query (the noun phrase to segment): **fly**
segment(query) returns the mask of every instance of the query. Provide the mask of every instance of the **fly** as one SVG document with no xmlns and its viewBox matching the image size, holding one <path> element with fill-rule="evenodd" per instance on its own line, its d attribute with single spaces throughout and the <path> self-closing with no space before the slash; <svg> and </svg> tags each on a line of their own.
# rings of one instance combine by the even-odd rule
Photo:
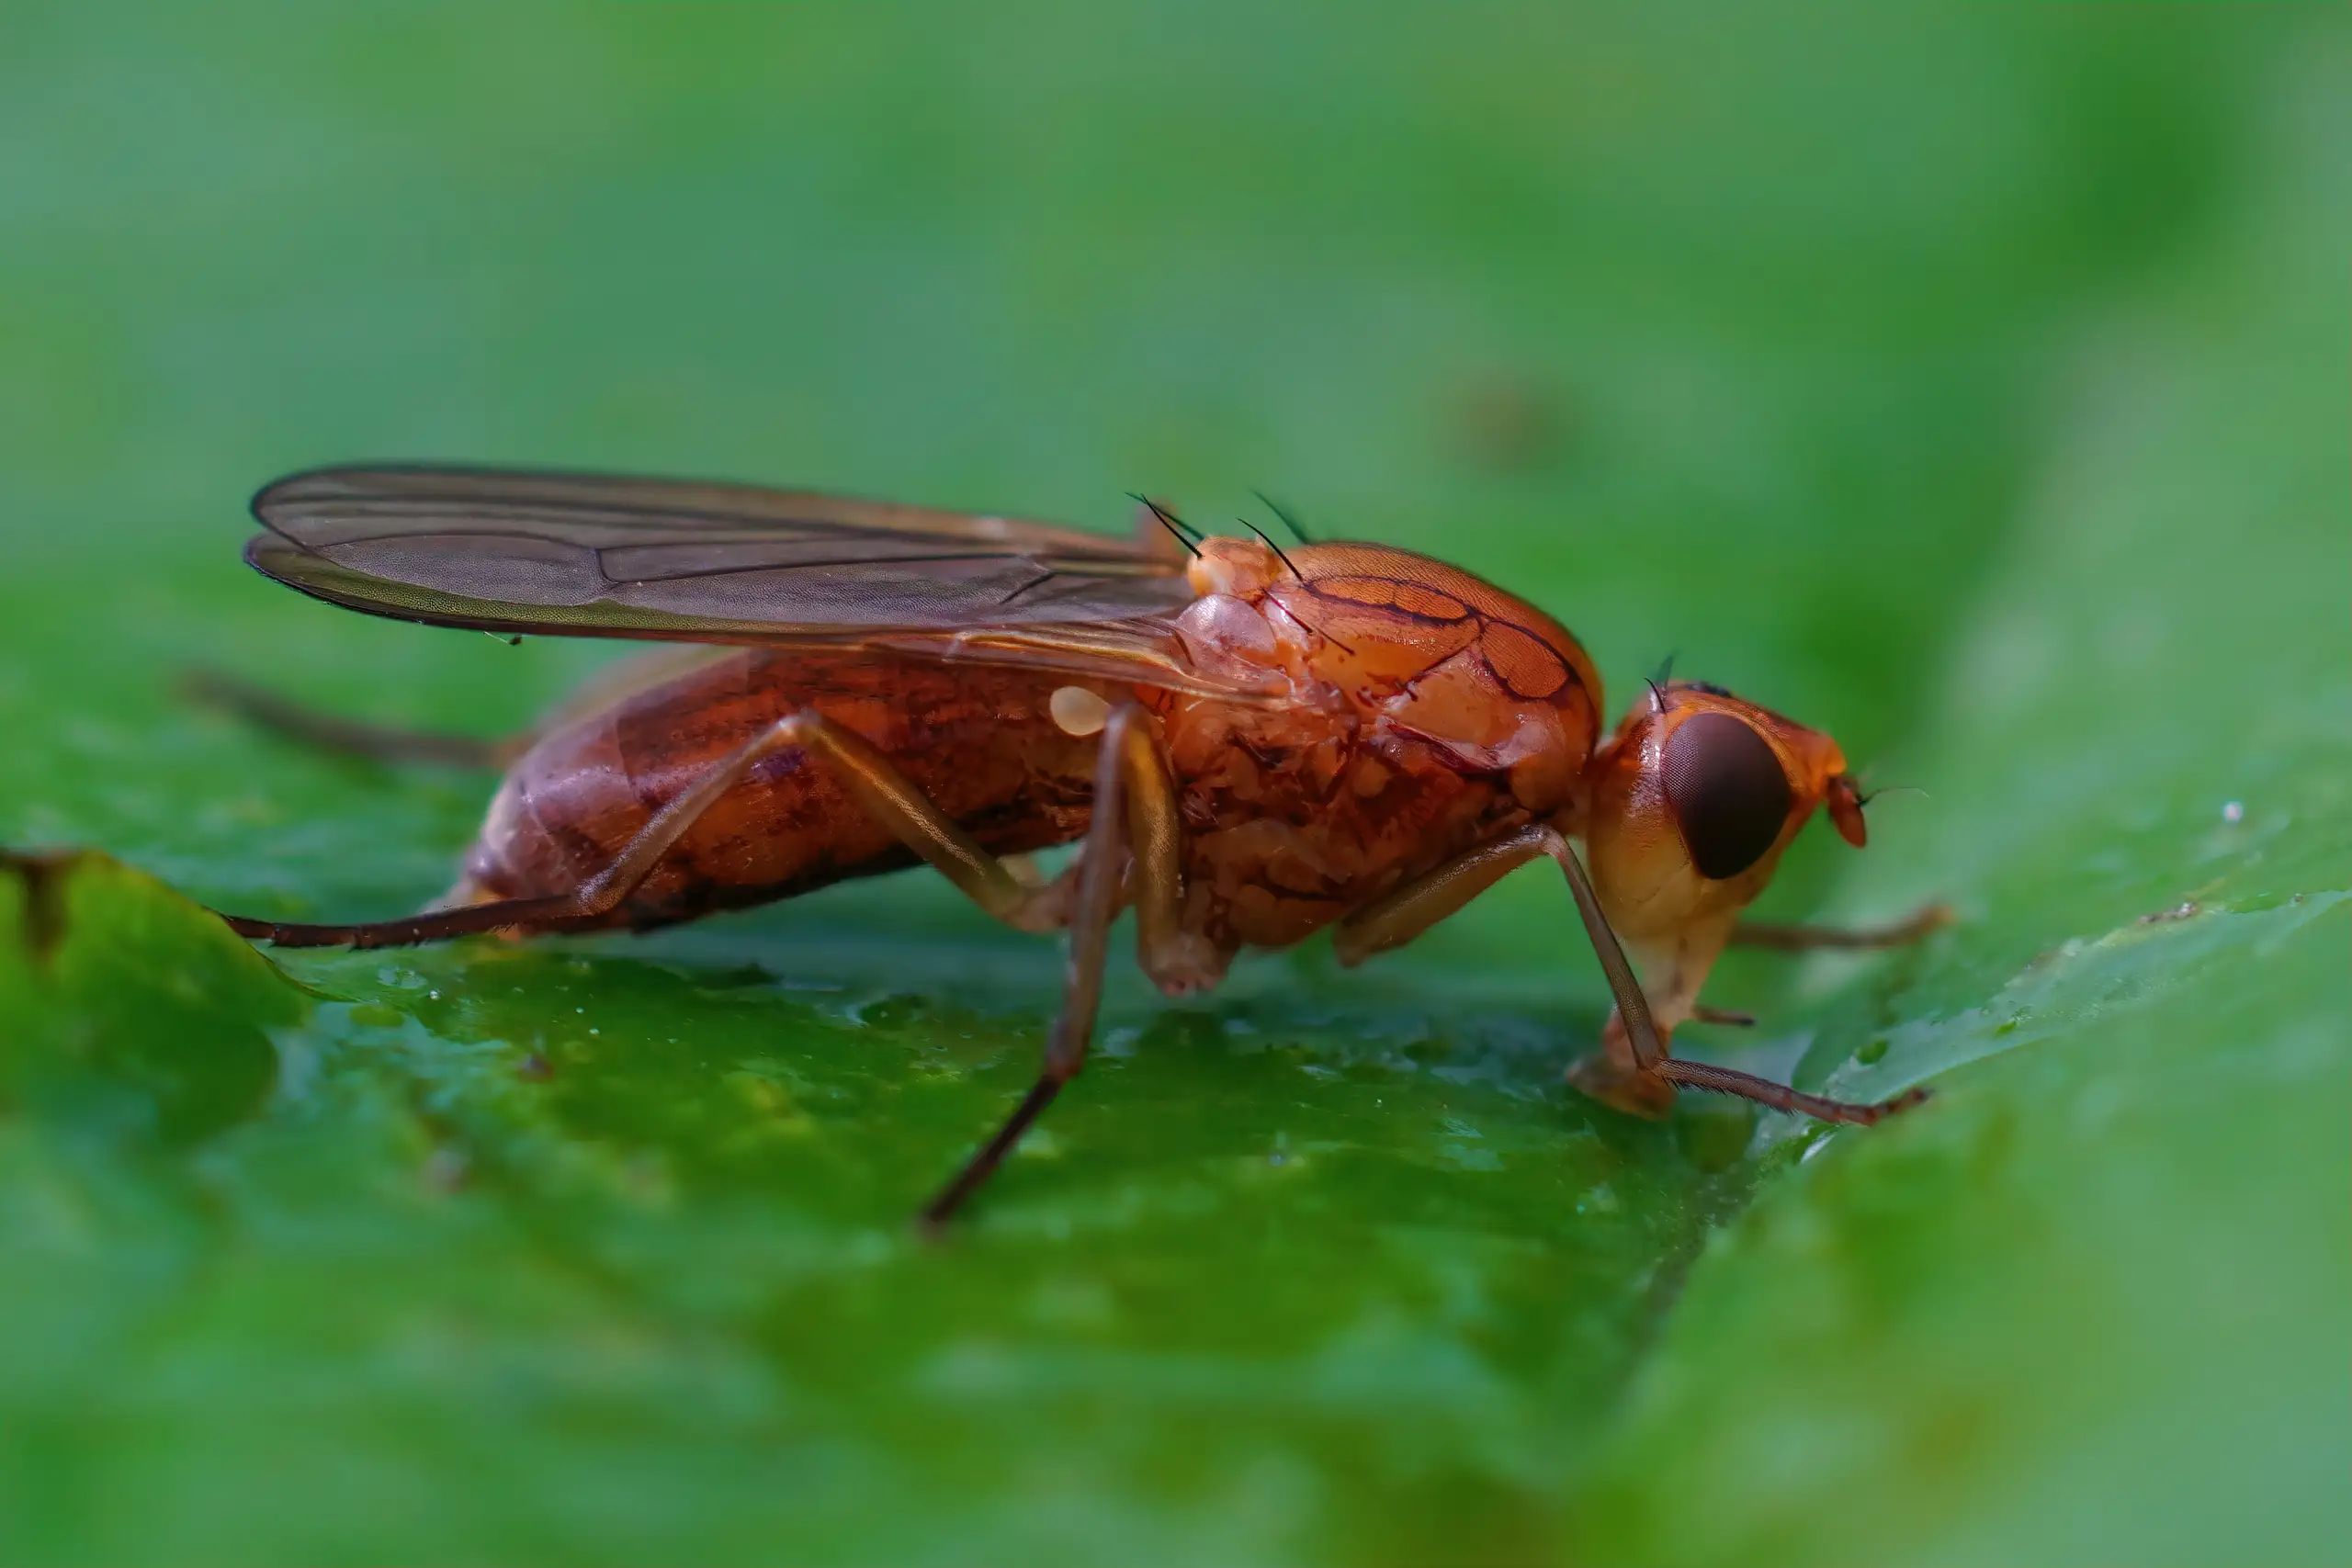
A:
<svg viewBox="0 0 2352 1568">
<path fill-rule="evenodd" d="M 223 917 L 239 933 L 284 946 L 395 947 L 473 934 L 645 930 L 923 862 L 994 918 L 1029 932 L 1069 932 L 1068 976 L 1034 1087 L 922 1212 L 935 1225 L 959 1210 L 1085 1062 L 1116 914 L 1135 908 L 1140 966 L 1171 997 L 1212 988 L 1244 948 L 1283 948 L 1329 927 L 1343 965 L 1408 942 L 1530 861 L 1557 863 L 1615 998 L 1599 1050 L 1570 1067 L 1570 1081 L 1616 1109 L 1657 1118 L 1682 1087 L 1728 1093 L 1831 1122 L 1871 1122 L 1925 1099 L 1924 1088 L 1874 1104 L 1832 1100 L 1669 1052 L 1679 1024 L 1749 1021 L 1699 1005 L 1699 990 L 1726 944 L 1878 946 L 1914 939 L 1946 918 L 1939 908 L 1875 932 L 1744 926 L 1739 919 L 1817 807 L 1853 845 L 1865 842 L 1860 795 L 1831 739 L 1703 682 L 1660 682 L 1604 736 L 1600 681 L 1577 638 L 1544 611 L 1455 567 L 1389 546 L 1202 536 L 1152 505 L 1134 542 L 1034 522 L 733 485 L 520 471 L 363 466 L 296 474 L 260 491 L 246 560 L 268 576 L 326 601 L 384 616 L 496 634 L 628 637 L 681 645 L 622 666 L 530 734 L 498 743 L 407 734 L 322 716 L 215 676 L 205 690 L 267 725 L 345 750 L 503 767 L 505 776 L 452 888 L 422 914 L 345 925 Z M 1017 856 L 1070 841 L 1080 851 L 1060 876 L 1035 879 Z"/>
</svg>

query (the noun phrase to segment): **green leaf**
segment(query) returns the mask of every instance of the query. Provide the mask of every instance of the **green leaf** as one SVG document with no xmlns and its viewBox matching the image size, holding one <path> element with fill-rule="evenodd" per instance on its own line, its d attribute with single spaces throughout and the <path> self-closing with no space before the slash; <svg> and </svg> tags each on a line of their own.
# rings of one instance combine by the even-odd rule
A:
<svg viewBox="0 0 2352 1568">
<path fill-rule="evenodd" d="M 0 1104 L 123 1153 L 143 1146 L 183 1147 L 218 1134 L 262 1110 L 278 1073 L 269 1030 L 297 1021 L 301 995 L 248 945 L 151 878 L 94 853 L 0 856 L 0 1011 L 9 1025 L 0 1043 Z"/>
<path fill-rule="evenodd" d="M 1963 887 L 1969 924 L 1932 967 L 1868 998 L 1885 1051 L 1871 1066 L 1841 1065 L 1826 1034 L 1808 1063 L 1843 1093 L 1871 1096 L 1939 1071 L 1940 1103 L 1776 1181 L 1693 1270 L 1664 1339 L 1635 1380 L 1626 1422 L 1580 1511 L 1594 1555 L 1611 1561 L 1887 1560 L 2336 1561 L 2352 1533 L 2340 1477 L 2352 1430 L 2338 1362 L 2352 1289 L 2352 1224 L 2335 1179 L 2352 1151 L 2352 981 L 2344 964 L 2352 887 L 2352 648 L 2340 602 L 2352 551 L 2340 464 L 2347 323 L 2333 288 L 2352 230 L 2335 191 L 2351 134 L 2340 49 L 2324 69 L 2288 75 L 2261 134 L 2265 170 L 2234 229 L 2086 343 L 2037 498 L 1962 637 L 1922 768 L 1937 782 L 1939 841 L 1906 866 L 1874 865 L 1870 888 Z"/>
<path fill-rule="evenodd" d="M 28 850 L 0 874 L 0 1557 L 28 1560 L 2258 1561 L 2342 1557 L 2352 915 L 2344 186 L 2352 38 L 2330 12 L 1860 10 L 1809 25 L 1653 10 L 1319 16 L 724 11 L 89 14 L 13 16 L 0 71 L 0 841 Z M 492 733 L 558 698 L 603 651 L 373 623 L 274 590 L 235 565 L 243 493 L 293 466 L 378 454 L 725 474 L 1120 524 L 1137 487 L 1215 515 L 1261 485 L 1317 527 L 1432 549 L 1532 595 L 1584 636 L 1622 698 L 1661 657 L 1829 729 L 1884 784 L 1865 856 L 1809 833 L 1765 913 L 1873 919 L 1946 897 L 1963 922 L 1912 952 L 1727 963 L 1708 999 L 1762 1015 L 1753 1042 L 1691 1031 L 1681 1046 L 1859 1096 L 1933 1081 L 1919 1113 L 1834 1135 L 1693 1097 L 1663 1126 L 1598 1110 L 1559 1081 L 1606 1006 L 1556 876 L 1517 878 L 1406 953 L 1341 974 L 1324 945 L 1249 963 L 1207 1003 L 1170 1005 L 1122 975 L 1091 1065 L 945 1247 L 920 1243 L 907 1217 L 1031 1080 L 1060 959 L 909 876 L 648 938 L 263 956 L 188 902 L 285 916 L 395 914 L 446 887 L 489 782 L 324 760 L 175 700 L 176 667 L 219 664 L 357 717 Z"/>
</svg>

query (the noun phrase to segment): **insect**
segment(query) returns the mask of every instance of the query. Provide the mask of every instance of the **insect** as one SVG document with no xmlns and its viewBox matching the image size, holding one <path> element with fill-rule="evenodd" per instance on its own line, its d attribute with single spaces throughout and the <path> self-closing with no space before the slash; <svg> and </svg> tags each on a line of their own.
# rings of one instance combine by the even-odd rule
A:
<svg viewBox="0 0 2352 1568">
<path fill-rule="evenodd" d="M 732 485 L 520 471 L 368 466 L 303 472 L 262 490 L 247 561 L 271 578 L 345 607 L 440 626 L 677 642 L 509 744 L 401 734 L 315 715 L 254 689 L 216 680 L 211 694 L 277 727 L 346 750 L 504 765 L 505 776 L 451 891 L 420 915 L 347 925 L 223 917 L 240 934 L 286 946 L 395 946 L 474 934 L 643 930 L 926 862 L 990 915 L 1025 931 L 1069 931 L 1065 988 L 1034 1087 L 922 1213 L 935 1224 L 966 1202 L 1085 1061 L 1116 913 L 1134 908 L 1140 965 L 1170 996 L 1208 989 L 1243 948 L 1283 948 L 1329 927 L 1343 964 L 1408 942 L 1525 863 L 1556 863 L 1616 1000 L 1598 1051 L 1570 1069 L 1576 1085 L 1622 1111 L 1662 1116 L 1681 1087 L 1726 1092 L 1829 1121 L 1868 1123 L 1925 1098 L 1921 1089 L 1881 1103 L 1839 1102 L 1668 1051 L 1682 1022 L 1747 1021 L 1699 1006 L 1700 987 L 1728 942 L 1870 946 L 1911 939 L 1938 921 L 1936 910 L 1883 931 L 1744 931 L 1736 921 L 1817 807 L 1860 846 L 1862 800 L 1829 738 L 1703 682 L 1656 683 L 1604 739 L 1600 679 L 1573 634 L 1532 605 L 1438 559 L 1373 544 L 1205 536 L 1150 502 L 1134 541 L 1032 522 Z M 1076 840 L 1079 854 L 1052 879 L 1025 871 L 1025 852 Z"/>
</svg>

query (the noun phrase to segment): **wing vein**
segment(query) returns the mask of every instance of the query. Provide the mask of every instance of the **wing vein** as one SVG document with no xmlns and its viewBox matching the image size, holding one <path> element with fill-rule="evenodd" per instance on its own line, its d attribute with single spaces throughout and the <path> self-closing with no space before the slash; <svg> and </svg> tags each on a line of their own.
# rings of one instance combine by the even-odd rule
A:
<svg viewBox="0 0 2352 1568">
<path fill-rule="evenodd" d="M 786 649 L 872 648 L 878 654 L 1010 665 L 1259 701 L 1270 700 L 1263 682 L 1194 670 L 1173 618 L 1193 597 L 1182 566 L 1147 545 L 1022 519 L 898 505 L 804 491 L 522 471 L 350 467 L 292 476 L 263 490 L 252 506 L 263 529 L 247 547 L 247 560 L 273 578 L 340 605 L 410 621 L 505 632 L 713 642 Z"/>
</svg>

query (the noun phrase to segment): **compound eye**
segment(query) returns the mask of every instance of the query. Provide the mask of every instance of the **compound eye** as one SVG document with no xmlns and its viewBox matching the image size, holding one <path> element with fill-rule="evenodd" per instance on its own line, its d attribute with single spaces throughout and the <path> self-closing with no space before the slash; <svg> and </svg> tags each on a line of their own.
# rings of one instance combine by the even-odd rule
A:
<svg viewBox="0 0 2352 1568">
<path fill-rule="evenodd" d="M 1752 727 L 1729 714 L 1705 712 L 1692 716 L 1678 727 L 1664 744 L 1663 785 L 1696 868 L 1708 879 L 1725 880 L 1748 869 L 1773 845 L 1785 823 L 1792 798 L 1792 789 L 1776 753 Z"/>
</svg>

